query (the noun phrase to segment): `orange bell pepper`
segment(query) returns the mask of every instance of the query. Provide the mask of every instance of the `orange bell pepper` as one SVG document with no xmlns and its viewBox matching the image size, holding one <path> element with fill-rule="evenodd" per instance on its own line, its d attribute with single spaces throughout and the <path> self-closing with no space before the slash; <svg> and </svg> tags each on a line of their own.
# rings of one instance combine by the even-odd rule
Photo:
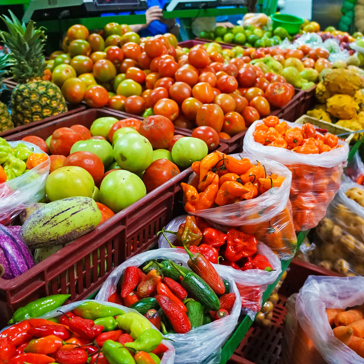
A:
<svg viewBox="0 0 364 364">
<path fill-rule="evenodd" d="M 28 169 L 32 169 L 39 165 L 48 159 L 48 157 L 46 154 L 40 153 L 33 153 L 29 155 L 29 156 L 26 163 L 26 168 Z"/>
</svg>

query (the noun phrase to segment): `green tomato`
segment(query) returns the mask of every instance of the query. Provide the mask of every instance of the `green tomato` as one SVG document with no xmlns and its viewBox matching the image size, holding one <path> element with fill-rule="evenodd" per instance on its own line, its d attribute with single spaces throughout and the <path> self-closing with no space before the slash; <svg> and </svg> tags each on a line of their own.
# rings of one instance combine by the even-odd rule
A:
<svg viewBox="0 0 364 364">
<path fill-rule="evenodd" d="M 234 39 L 234 43 L 239 44 L 243 44 L 245 43 L 247 39 L 244 33 L 239 33 L 235 35 Z"/>
<path fill-rule="evenodd" d="M 141 85 L 134 81 L 130 79 L 126 79 L 119 84 L 117 90 L 117 94 L 120 95 L 127 97 L 135 95 L 140 96 L 142 93 L 142 89 Z"/>
<path fill-rule="evenodd" d="M 70 154 L 80 151 L 85 151 L 90 152 L 98 156 L 102 161 L 105 167 L 108 167 L 113 161 L 113 149 L 110 143 L 105 140 L 91 139 L 86 140 L 82 140 L 77 142 L 72 146 Z"/>
<path fill-rule="evenodd" d="M 117 89 L 120 83 L 125 80 L 126 75 L 123 73 L 119 73 L 121 74 L 118 74 L 115 78 L 113 82 L 113 88 L 116 93 L 117 91 Z"/>
<path fill-rule="evenodd" d="M 140 134 L 134 128 L 128 127 L 124 127 L 117 130 L 116 131 L 113 136 L 113 145 L 115 145 L 116 141 L 122 137 L 123 136 L 127 134 L 133 133 L 136 134 Z"/>
<path fill-rule="evenodd" d="M 232 33 L 235 35 L 240 33 L 244 33 L 244 31 L 243 27 L 239 26 L 235 26 L 232 30 Z"/>
<path fill-rule="evenodd" d="M 114 162 L 110 164 L 107 170 L 108 171 L 115 169 L 120 169 L 120 168 L 116 161 L 114 161 Z"/>
<path fill-rule="evenodd" d="M 147 109 L 146 109 L 142 116 L 142 117 L 147 118 L 149 116 L 150 116 L 154 115 L 153 108 L 149 108 Z"/>
<path fill-rule="evenodd" d="M 94 189 L 92 196 L 92 200 L 93 199 L 95 200 L 93 201 L 100 202 L 100 192 L 99 188 L 95 186 Z"/>
<path fill-rule="evenodd" d="M 49 148 L 50 148 L 50 144 L 52 136 L 51 134 L 46 140 L 47 141 L 45 141 L 48 147 Z"/>
<path fill-rule="evenodd" d="M 208 148 L 205 142 L 200 139 L 195 138 L 191 137 L 185 137 L 178 140 L 174 145 L 172 149 L 172 157 L 173 161 L 177 166 L 182 168 L 186 168 L 191 166 L 193 162 L 198 161 L 205 157 L 208 153 Z"/>
<path fill-rule="evenodd" d="M 95 184 L 94 186 L 94 181 L 90 173 L 84 169 L 80 167 L 74 166 L 67 166 L 59 168 L 51 173 L 48 177 L 46 183 L 46 193 L 49 200 L 52 201 L 60 200 L 65 198 L 77 196 L 92 197 L 93 195 Z"/>
<path fill-rule="evenodd" d="M 256 28 L 253 32 L 253 34 L 257 35 L 259 38 L 263 37 L 264 33 L 262 29 Z"/>
<path fill-rule="evenodd" d="M 232 43 L 234 39 L 234 34 L 230 33 L 226 33 L 223 37 L 223 41 L 228 43 Z"/>
<path fill-rule="evenodd" d="M 173 162 L 172 156 L 170 151 L 169 151 L 165 149 L 157 149 L 153 151 L 153 162 L 159 159 L 167 159 L 172 162 Z"/>
<path fill-rule="evenodd" d="M 142 135 L 130 133 L 123 136 L 117 140 L 114 146 L 114 158 L 118 163 L 121 169 L 125 169 L 135 173 L 139 173 L 147 169 L 153 161 L 153 149 L 151 144 L 148 139 L 142 136 Z"/>
<path fill-rule="evenodd" d="M 125 170 L 121 170 L 119 171 L 115 171 L 107 175 L 103 180 L 100 187 L 100 199 L 102 203 L 111 209 L 116 213 L 129 206 L 146 195 L 146 188 L 142 180 L 135 174 Z"/>
<path fill-rule="evenodd" d="M 96 119 L 92 124 L 90 130 L 92 136 L 102 136 L 107 139 L 108 137 L 109 132 L 113 124 L 118 121 L 118 119 L 113 117 L 103 117 Z"/>
</svg>

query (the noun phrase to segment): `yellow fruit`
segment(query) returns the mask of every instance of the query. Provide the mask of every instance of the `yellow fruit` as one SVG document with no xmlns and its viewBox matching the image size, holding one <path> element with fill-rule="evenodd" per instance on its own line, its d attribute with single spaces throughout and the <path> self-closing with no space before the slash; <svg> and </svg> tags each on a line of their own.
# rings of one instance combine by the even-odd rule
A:
<svg viewBox="0 0 364 364">
<path fill-rule="evenodd" d="M 332 97 L 327 100 L 327 110 L 331 115 L 340 119 L 351 119 L 356 116 L 359 109 L 358 105 L 353 98 L 348 95 L 341 95 L 339 94 Z"/>
</svg>

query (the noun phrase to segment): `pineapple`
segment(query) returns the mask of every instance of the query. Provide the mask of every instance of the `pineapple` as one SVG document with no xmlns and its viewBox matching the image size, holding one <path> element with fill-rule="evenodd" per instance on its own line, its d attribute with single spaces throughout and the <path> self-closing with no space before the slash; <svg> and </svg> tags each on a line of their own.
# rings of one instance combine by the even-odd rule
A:
<svg viewBox="0 0 364 364">
<path fill-rule="evenodd" d="M 11 116 L 8 110 L 7 105 L 2 102 L 0 102 L 0 133 L 14 128 L 14 124 L 13 124 Z M 3 55 L 5 56 L 0 57 L 0 96 L 3 89 L 3 84 L 2 86 L 3 76 L 8 72 L 4 69 L 11 64 L 9 62 L 9 56 L 7 55 Z"/>
<path fill-rule="evenodd" d="M 66 112 L 67 106 L 60 89 L 56 85 L 49 81 L 42 80 L 46 66 L 45 60 L 43 54 L 43 50 L 46 37 L 42 28 L 35 29 L 33 21 L 30 21 L 27 26 L 21 24 L 10 10 L 11 19 L 6 16 L 1 17 L 7 27 L 9 32 L 0 32 L 0 37 L 10 50 L 13 61 L 12 71 L 14 80 L 20 84 L 13 91 L 11 102 L 11 108 L 13 121 L 16 126 L 22 125 Z"/>
</svg>

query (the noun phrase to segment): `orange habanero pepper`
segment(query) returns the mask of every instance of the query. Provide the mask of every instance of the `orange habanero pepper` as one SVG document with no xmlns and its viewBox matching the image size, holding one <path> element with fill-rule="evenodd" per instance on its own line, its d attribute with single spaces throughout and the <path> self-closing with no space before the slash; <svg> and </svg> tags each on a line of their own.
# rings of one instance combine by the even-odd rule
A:
<svg viewBox="0 0 364 364">
<path fill-rule="evenodd" d="M 303 141 L 303 137 L 300 129 L 296 127 L 296 128 L 289 129 L 285 134 L 285 139 L 287 143 L 288 147 L 293 148 L 297 147 Z"/>
<path fill-rule="evenodd" d="M 199 182 L 198 187 L 198 191 L 201 192 L 205 191 L 207 187 L 211 184 L 214 179 L 214 178 L 216 175 L 214 172 L 210 171 L 209 170 L 207 174 L 205 177 L 202 181 Z"/>
<path fill-rule="evenodd" d="M 330 133 L 326 133 L 324 137 L 324 143 L 330 147 L 333 148 L 337 146 L 339 138 L 337 136 Z"/>
<path fill-rule="evenodd" d="M 28 169 L 32 169 L 39 165 L 48 159 L 48 157 L 46 154 L 40 153 L 33 153 L 29 155 L 29 156 L 26 163 L 26 168 Z"/>
<path fill-rule="evenodd" d="M 245 187 L 240 183 L 236 181 L 227 181 L 223 183 L 218 191 L 215 201 L 216 204 L 220 206 L 233 203 L 239 200 L 238 196 L 239 197 L 249 192 L 249 189 Z"/>
<path fill-rule="evenodd" d="M 274 127 L 273 128 L 279 124 L 279 118 L 276 116 L 269 116 L 267 117 L 262 120 L 266 126 L 270 127 Z"/>
</svg>

